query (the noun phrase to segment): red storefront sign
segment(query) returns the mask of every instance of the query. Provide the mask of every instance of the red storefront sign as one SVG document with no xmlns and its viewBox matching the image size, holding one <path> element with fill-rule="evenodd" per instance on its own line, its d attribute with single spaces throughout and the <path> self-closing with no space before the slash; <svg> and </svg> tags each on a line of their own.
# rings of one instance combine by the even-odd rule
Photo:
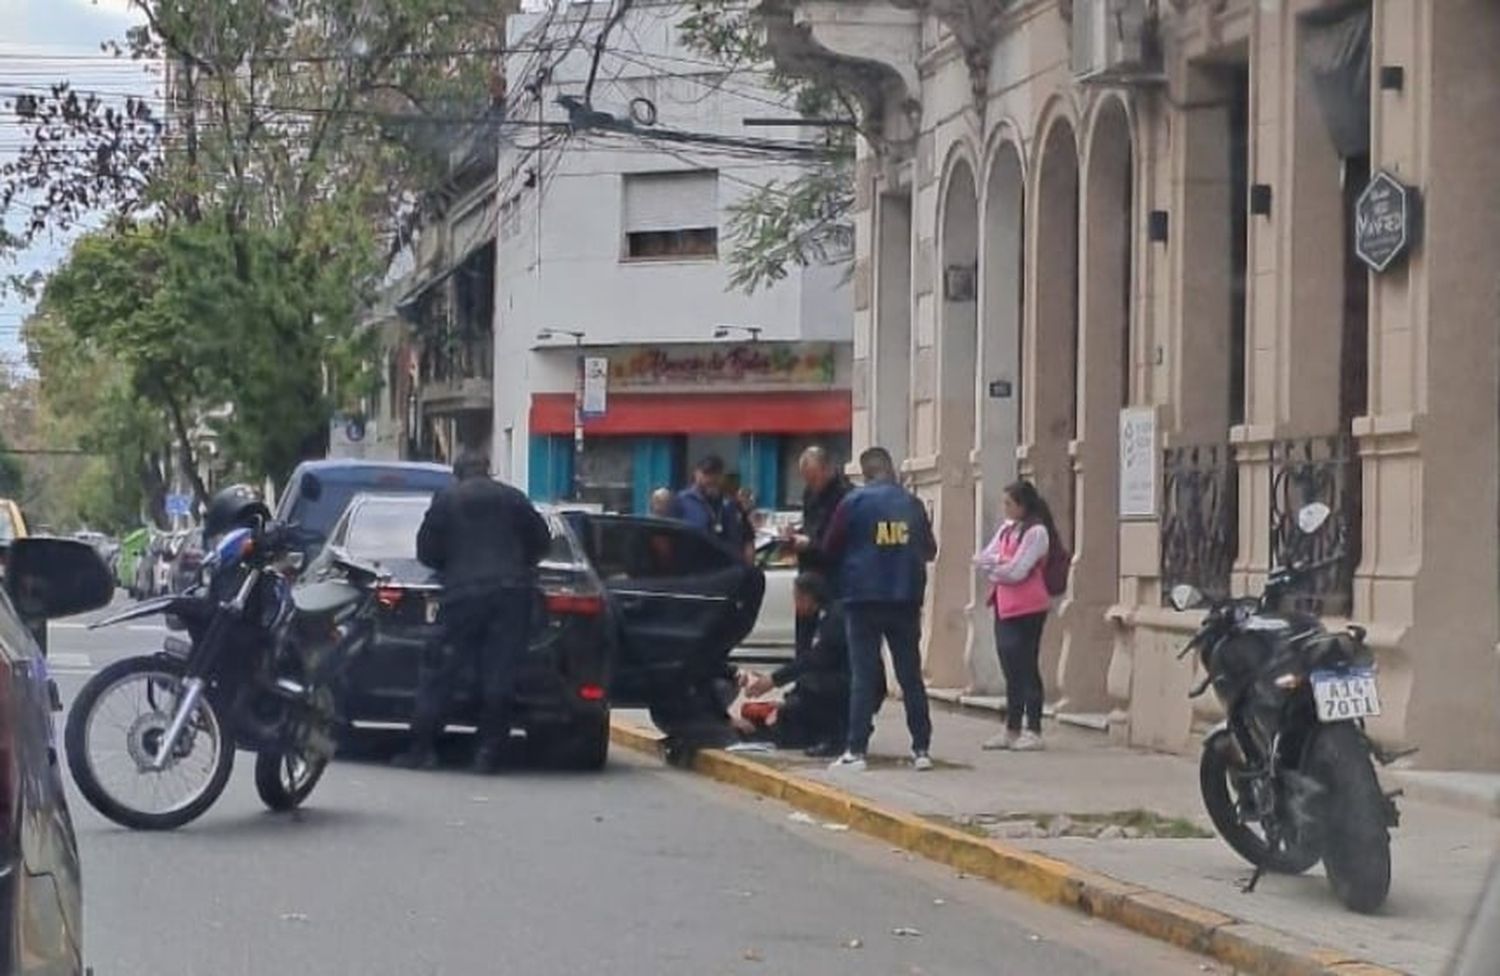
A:
<svg viewBox="0 0 1500 976">
<path fill-rule="evenodd" d="M 846 390 L 691 394 L 644 393 L 611 395 L 606 416 L 585 421 L 585 432 L 591 435 L 727 434 L 738 433 L 785 434 L 816 434 L 848 431 L 852 425 L 852 395 Z M 570 393 L 533 394 L 530 412 L 531 434 L 572 434 L 575 396 Z"/>
</svg>

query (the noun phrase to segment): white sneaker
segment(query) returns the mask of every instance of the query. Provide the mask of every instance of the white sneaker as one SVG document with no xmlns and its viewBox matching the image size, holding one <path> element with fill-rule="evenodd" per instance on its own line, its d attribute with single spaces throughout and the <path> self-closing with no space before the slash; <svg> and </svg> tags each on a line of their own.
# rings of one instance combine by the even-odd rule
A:
<svg viewBox="0 0 1500 976">
<path fill-rule="evenodd" d="M 1029 751 L 1041 751 L 1045 748 L 1042 738 L 1039 733 L 1027 730 L 1021 733 L 1011 746 L 1011 750 L 1024 752 Z"/>
<path fill-rule="evenodd" d="M 1000 751 L 1013 749 L 1015 742 L 1015 736 L 1007 729 L 983 742 L 982 749 L 988 751 Z"/>
<path fill-rule="evenodd" d="M 830 772 L 864 772 L 867 768 L 867 762 L 865 757 L 851 752 L 846 752 L 829 766 Z"/>
<path fill-rule="evenodd" d="M 930 756 L 927 752 L 915 752 L 913 756 L 913 766 L 916 771 L 929 771 L 934 769 L 934 763 Z"/>
</svg>

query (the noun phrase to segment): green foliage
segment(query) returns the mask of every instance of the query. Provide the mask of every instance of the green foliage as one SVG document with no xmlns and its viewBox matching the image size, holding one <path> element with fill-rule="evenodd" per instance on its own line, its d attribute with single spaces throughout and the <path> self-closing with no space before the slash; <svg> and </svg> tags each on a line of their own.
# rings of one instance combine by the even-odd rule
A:
<svg viewBox="0 0 1500 976">
<path fill-rule="evenodd" d="M 169 119 L 140 99 L 111 101 L 58 84 L 48 93 L 23 95 L 0 105 L 22 134 L 23 147 L 0 167 L 0 256 L 104 212 L 108 228 L 83 238 L 44 287 L 43 314 L 28 334 L 34 365 L 42 371 L 49 416 L 70 429 L 51 432 L 104 451 L 102 485 L 114 481 L 121 505 L 157 507 L 161 445 L 172 442 L 193 473 L 197 443 L 192 431 L 206 414 L 233 413 L 217 425 L 222 466 L 241 477 L 282 476 L 324 432 L 330 412 L 366 392 L 368 342 L 356 336 L 356 316 L 398 234 L 449 162 L 449 152 L 488 128 L 508 4 L 500 0 L 276 0 L 133 0 L 145 22 L 112 48 L 122 59 L 162 59 L 173 66 Z M 79 474 L 75 490 L 86 493 L 90 479 Z M 36 283 L 11 281 L 33 294 Z"/>
<path fill-rule="evenodd" d="M 0 497 L 15 499 L 22 496 L 25 478 L 23 467 L 18 456 L 12 453 L 2 432 L 0 435 Z"/>
<path fill-rule="evenodd" d="M 795 268 L 847 260 L 853 249 L 853 229 L 850 216 L 854 201 L 853 150 L 855 113 L 852 100 L 836 87 L 776 71 L 755 13 L 748 5 L 695 0 L 691 14 L 681 23 L 681 34 L 688 47 L 723 64 L 727 72 L 754 66 L 766 70 L 773 86 L 791 96 L 802 117 L 844 120 L 852 125 L 827 129 L 827 157 L 791 180 L 768 182 L 730 205 L 728 230 L 732 245 L 727 257 L 733 286 L 750 294 L 783 279 Z"/>
</svg>

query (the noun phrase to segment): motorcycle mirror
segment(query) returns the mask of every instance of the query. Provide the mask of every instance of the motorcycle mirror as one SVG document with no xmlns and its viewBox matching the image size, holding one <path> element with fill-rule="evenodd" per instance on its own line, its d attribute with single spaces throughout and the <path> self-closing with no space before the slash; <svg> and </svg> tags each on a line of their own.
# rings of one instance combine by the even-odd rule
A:
<svg viewBox="0 0 1500 976">
<path fill-rule="evenodd" d="M 1299 511 L 1297 517 L 1298 528 L 1304 535 L 1312 535 L 1319 531 L 1332 514 L 1331 509 L 1327 504 L 1320 502 L 1315 502 L 1302 507 Z"/>
<path fill-rule="evenodd" d="M 1169 594 L 1170 604 L 1179 612 L 1191 609 L 1199 604 L 1202 598 L 1201 592 L 1191 585 L 1185 584 L 1178 584 L 1172 588 Z"/>
</svg>

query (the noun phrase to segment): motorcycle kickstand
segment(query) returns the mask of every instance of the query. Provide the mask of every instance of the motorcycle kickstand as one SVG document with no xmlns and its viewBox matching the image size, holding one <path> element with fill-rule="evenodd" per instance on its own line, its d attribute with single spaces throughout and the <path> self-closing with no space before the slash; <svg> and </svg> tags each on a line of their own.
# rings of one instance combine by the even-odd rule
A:
<svg viewBox="0 0 1500 976">
<path fill-rule="evenodd" d="M 1259 881 L 1263 876 L 1265 872 L 1264 866 L 1257 865 L 1249 880 L 1242 884 L 1240 889 L 1242 894 L 1253 894 L 1257 886 Z"/>
</svg>

